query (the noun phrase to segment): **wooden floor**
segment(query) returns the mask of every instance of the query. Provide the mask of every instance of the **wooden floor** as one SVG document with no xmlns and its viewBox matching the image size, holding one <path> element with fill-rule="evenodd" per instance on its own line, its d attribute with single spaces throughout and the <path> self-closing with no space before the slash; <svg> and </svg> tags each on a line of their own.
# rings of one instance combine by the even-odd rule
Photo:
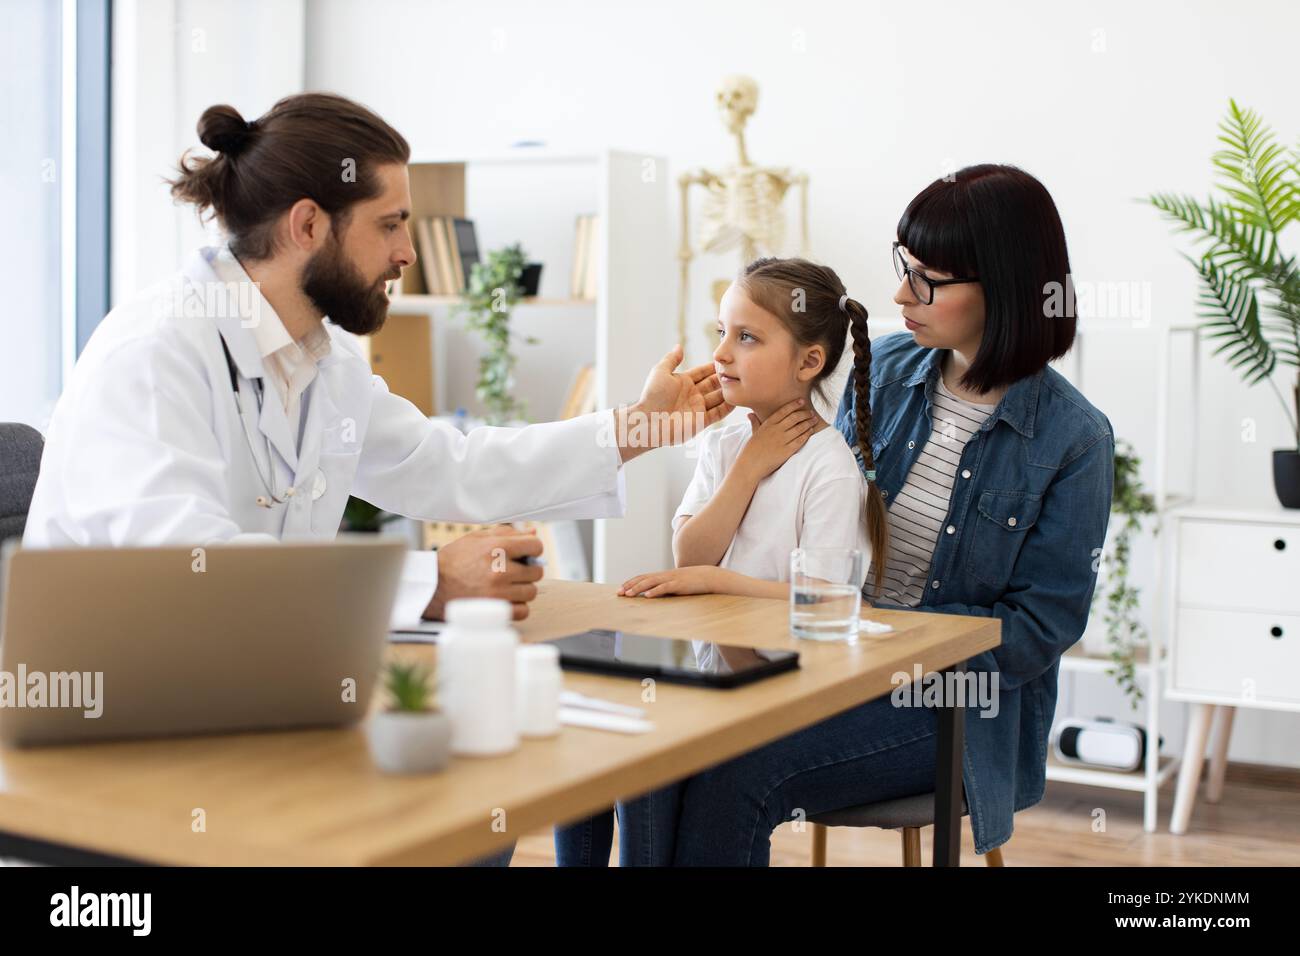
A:
<svg viewBox="0 0 1300 956">
<path fill-rule="evenodd" d="M 1187 834 L 1175 837 L 1168 830 L 1173 801 L 1173 782 L 1161 792 L 1158 832 L 1145 834 L 1142 825 L 1143 794 L 1051 782 L 1041 803 L 1016 815 L 1015 834 L 1002 849 L 1006 866 L 1222 866 L 1300 865 L 1300 771 L 1232 763 L 1228 770 L 1222 799 L 1216 806 L 1198 799 Z M 869 829 L 836 828 L 828 833 L 828 864 L 832 866 L 898 866 L 901 862 L 901 842 L 898 833 Z M 811 852 L 811 828 L 797 834 L 789 823 L 774 834 L 771 861 L 774 866 L 808 866 Z M 518 845 L 512 866 L 553 866 L 555 861 L 550 830 L 527 835 Z M 968 819 L 963 828 L 963 866 L 984 866 L 984 858 L 974 854 Z M 932 827 L 922 831 L 924 860 L 930 860 Z M 616 846 L 611 864 L 618 860 Z"/>
</svg>

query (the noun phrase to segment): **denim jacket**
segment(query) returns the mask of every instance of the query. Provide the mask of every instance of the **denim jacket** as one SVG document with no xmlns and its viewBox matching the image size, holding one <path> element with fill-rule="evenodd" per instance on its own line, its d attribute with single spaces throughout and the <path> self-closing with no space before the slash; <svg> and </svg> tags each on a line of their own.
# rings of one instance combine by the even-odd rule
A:
<svg viewBox="0 0 1300 956">
<path fill-rule="evenodd" d="M 968 672 L 997 672 L 1000 697 L 997 717 L 981 717 L 975 707 L 967 710 L 962 776 L 978 854 L 1010 839 L 1014 813 L 1040 801 L 1044 792 L 1048 736 L 1055 709 L 1060 655 L 1081 637 L 1087 621 L 1111 506 L 1114 442 L 1111 423 L 1054 369 L 1047 368 L 1012 384 L 992 414 L 966 444 L 957 469 L 949 510 L 934 550 L 919 611 L 995 617 L 1001 621 L 1001 645 L 968 661 Z M 930 437 L 932 400 L 945 351 L 919 347 L 908 332 L 881 337 L 872 344 L 871 379 L 872 441 L 878 485 L 888 507 Z M 851 447 L 856 447 L 854 378 L 851 373 L 834 423 Z"/>
</svg>

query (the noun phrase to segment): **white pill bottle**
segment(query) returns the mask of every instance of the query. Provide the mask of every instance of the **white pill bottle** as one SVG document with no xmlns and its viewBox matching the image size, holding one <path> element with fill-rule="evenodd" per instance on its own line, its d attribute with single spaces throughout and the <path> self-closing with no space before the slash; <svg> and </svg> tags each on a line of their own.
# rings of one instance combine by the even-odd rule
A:
<svg viewBox="0 0 1300 956">
<path fill-rule="evenodd" d="M 562 679 L 558 648 L 553 644 L 525 644 L 517 650 L 517 703 L 520 732 L 524 738 L 552 737 L 560 732 L 559 714 Z"/>
<path fill-rule="evenodd" d="M 445 613 L 448 626 L 438 637 L 438 688 L 440 704 L 449 717 L 452 729 L 451 750 L 456 755 L 483 756 L 510 753 L 519 746 L 519 730 L 516 709 L 516 657 L 519 641 L 517 632 L 511 627 L 512 607 L 509 602 L 497 599 L 465 598 L 447 602 Z"/>
</svg>

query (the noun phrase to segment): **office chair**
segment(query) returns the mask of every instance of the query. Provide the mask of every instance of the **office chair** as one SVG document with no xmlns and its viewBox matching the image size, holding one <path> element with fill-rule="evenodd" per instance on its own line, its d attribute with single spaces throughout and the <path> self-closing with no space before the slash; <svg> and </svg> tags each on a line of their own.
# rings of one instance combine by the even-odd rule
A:
<svg viewBox="0 0 1300 956">
<path fill-rule="evenodd" d="M 26 425 L 17 423 L 0 423 L 0 542 L 11 537 L 21 537 L 24 531 L 43 452 L 43 437 L 37 430 Z"/>
<path fill-rule="evenodd" d="M 902 838 L 903 862 L 904 867 L 921 867 L 920 829 L 931 824 L 934 818 L 934 792 L 872 803 L 813 815 L 808 818 L 813 827 L 812 867 L 826 866 L 827 827 L 869 827 L 900 830 Z M 984 854 L 987 866 L 998 867 L 1004 866 L 1000 848 L 995 848 Z M 968 808 L 963 796 L 962 816 L 968 815 Z"/>
</svg>

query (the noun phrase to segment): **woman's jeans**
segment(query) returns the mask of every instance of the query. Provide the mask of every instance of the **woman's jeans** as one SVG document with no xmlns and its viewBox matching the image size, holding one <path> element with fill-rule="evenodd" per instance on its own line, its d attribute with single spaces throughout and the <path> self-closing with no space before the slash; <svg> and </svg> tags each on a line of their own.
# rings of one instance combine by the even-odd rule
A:
<svg viewBox="0 0 1300 956">
<path fill-rule="evenodd" d="M 682 783 L 677 783 L 616 805 L 620 830 L 620 866 L 667 866 L 673 863 L 673 839 L 676 829 Z M 557 867 L 607 867 L 612 846 L 615 810 L 611 809 L 568 826 L 556 828 L 554 837 Z"/>
<path fill-rule="evenodd" d="M 787 821 L 804 822 L 809 816 L 846 807 L 932 792 L 935 784 L 937 719 L 929 708 L 896 706 L 888 695 L 855 708 L 658 791 L 619 805 L 621 859 L 632 865 L 668 865 L 765 866 L 769 861 L 771 832 Z M 555 831 L 557 865 L 607 866 L 612 837 L 613 817 L 611 812 Z"/>
<path fill-rule="evenodd" d="M 509 867 L 512 859 L 516 844 L 512 843 L 506 850 L 462 864 L 468 867 Z"/>
</svg>

